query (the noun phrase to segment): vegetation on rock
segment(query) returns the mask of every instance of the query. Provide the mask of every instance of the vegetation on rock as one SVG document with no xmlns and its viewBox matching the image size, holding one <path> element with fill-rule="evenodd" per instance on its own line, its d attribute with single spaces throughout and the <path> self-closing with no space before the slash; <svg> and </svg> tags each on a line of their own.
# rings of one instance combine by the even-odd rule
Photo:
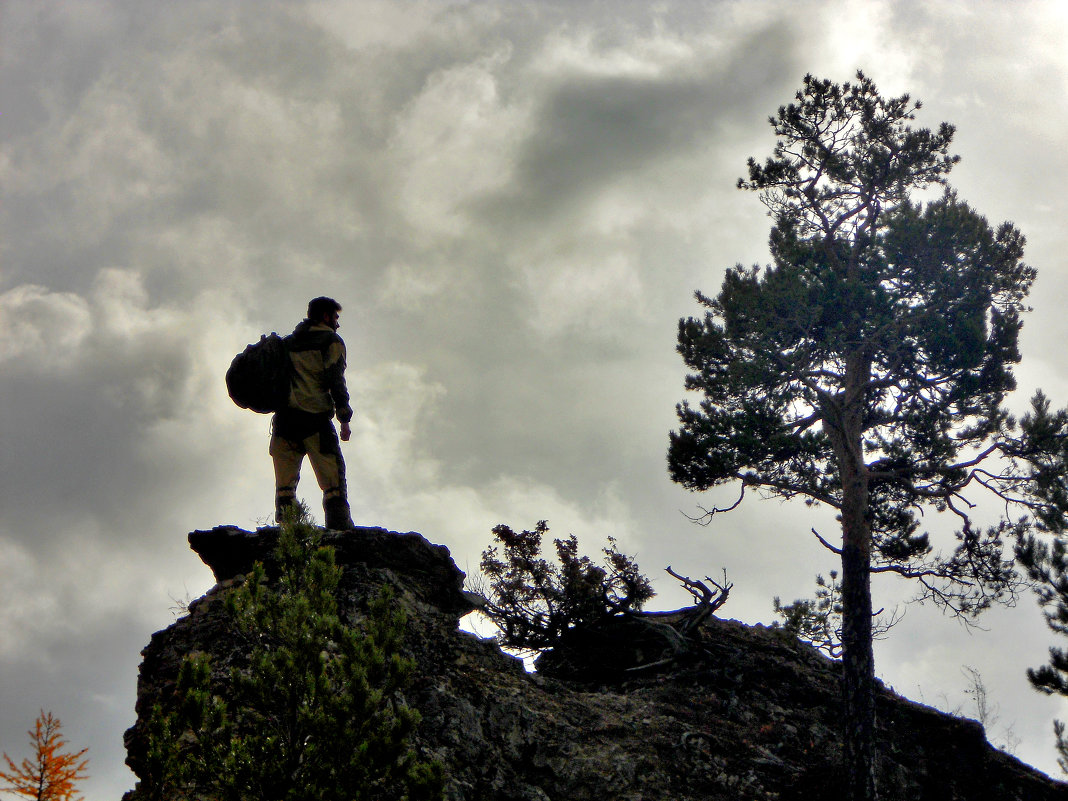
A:
<svg viewBox="0 0 1068 801">
<path fill-rule="evenodd" d="M 499 629 L 499 641 L 504 646 L 537 653 L 557 646 L 569 630 L 640 609 L 654 594 L 650 582 L 640 571 L 633 558 L 620 552 L 613 538 L 604 549 L 602 564 L 597 564 L 589 556 L 579 554 L 577 537 L 554 540 L 558 565 L 542 557 L 542 538 L 548 531 L 547 521 L 538 521 L 534 529 L 517 533 L 504 524 L 496 526 L 492 532 L 501 549 L 493 545 L 482 552 L 481 568 L 489 583 L 486 594 L 489 604 L 482 610 Z"/>
<path fill-rule="evenodd" d="M 317 546 L 317 532 L 308 522 L 305 510 L 296 510 L 283 521 L 275 556 L 279 577 L 271 582 L 261 562 L 226 599 L 230 634 L 246 644 L 247 663 L 231 668 L 225 699 L 218 691 L 220 677 L 213 677 L 211 660 L 204 654 L 191 654 L 182 662 L 172 702 L 155 706 L 147 722 L 148 744 L 141 790 L 150 799 L 203 798 L 237 801 L 252 798 L 277 801 L 441 798 L 441 765 L 418 761 L 409 740 L 421 716 L 403 703 L 400 693 L 410 680 L 414 662 L 398 653 L 405 615 L 394 608 L 388 588 L 378 596 L 358 630 L 340 617 L 337 595 L 340 573 L 331 548 Z"/>
</svg>

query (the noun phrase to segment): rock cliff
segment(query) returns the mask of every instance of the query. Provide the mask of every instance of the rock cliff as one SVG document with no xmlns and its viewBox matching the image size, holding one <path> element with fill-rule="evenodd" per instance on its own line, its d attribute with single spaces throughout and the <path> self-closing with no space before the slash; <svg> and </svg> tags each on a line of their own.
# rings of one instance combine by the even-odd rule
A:
<svg viewBox="0 0 1068 801">
<path fill-rule="evenodd" d="M 458 630 L 459 619 L 475 608 L 446 547 L 432 545 L 418 534 L 361 528 L 351 532 L 325 532 L 324 543 L 333 546 L 344 570 L 341 587 L 344 609 L 355 620 L 384 583 L 393 587 L 408 616 L 406 648 L 418 663 L 417 678 L 405 697 L 424 716 L 415 741 L 420 753 L 445 763 L 449 801 L 580 801 L 587 799 L 630 801 L 733 801 L 759 799 L 835 801 L 843 796 L 837 762 L 840 746 L 837 725 L 838 667 L 815 650 L 772 629 L 712 618 L 701 627 L 697 652 L 663 667 L 628 672 L 611 663 L 597 681 L 564 680 L 525 672 L 521 663 L 490 642 Z M 879 783 L 883 799 L 1017 801 L 1068 800 L 1068 787 L 990 747 L 978 722 L 951 717 L 882 689 L 878 698 Z M 170 627 L 155 634 L 142 653 L 137 702 L 138 722 L 126 733 L 129 766 L 140 776 L 144 743 L 143 717 L 152 704 L 169 696 L 182 656 L 193 650 L 208 651 L 220 665 L 234 660 L 234 641 L 227 636 L 222 596 L 258 560 L 268 562 L 279 532 L 271 527 L 251 532 L 228 526 L 189 534 L 190 545 L 212 569 L 218 583 Z M 141 798 L 136 790 L 127 794 L 127 801 Z"/>
</svg>

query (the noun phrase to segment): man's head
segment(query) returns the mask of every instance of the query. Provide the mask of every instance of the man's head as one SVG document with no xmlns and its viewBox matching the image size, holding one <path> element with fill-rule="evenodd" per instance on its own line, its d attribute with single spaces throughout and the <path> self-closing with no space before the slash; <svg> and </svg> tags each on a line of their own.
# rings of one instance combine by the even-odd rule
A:
<svg viewBox="0 0 1068 801">
<path fill-rule="evenodd" d="M 338 313 L 342 310 L 342 306 L 335 300 L 326 296 L 315 298 L 308 303 L 307 318 L 314 323 L 324 323 L 330 326 L 336 330 L 338 327 Z"/>
</svg>

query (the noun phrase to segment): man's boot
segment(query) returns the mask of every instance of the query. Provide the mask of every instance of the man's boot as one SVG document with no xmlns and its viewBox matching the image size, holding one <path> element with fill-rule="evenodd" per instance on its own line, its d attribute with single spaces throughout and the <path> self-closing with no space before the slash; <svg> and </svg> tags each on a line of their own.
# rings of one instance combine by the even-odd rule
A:
<svg viewBox="0 0 1068 801">
<path fill-rule="evenodd" d="M 349 503 L 346 498 L 338 496 L 323 499 L 323 505 L 325 516 L 325 528 L 333 530 L 350 530 L 355 527 L 351 519 Z"/>
</svg>

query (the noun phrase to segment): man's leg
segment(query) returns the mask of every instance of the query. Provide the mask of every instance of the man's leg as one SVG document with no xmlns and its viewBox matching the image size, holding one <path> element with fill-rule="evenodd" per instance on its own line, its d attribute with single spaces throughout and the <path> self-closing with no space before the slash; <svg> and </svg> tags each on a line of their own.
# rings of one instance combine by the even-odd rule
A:
<svg viewBox="0 0 1068 801">
<path fill-rule="evenodd" d="M 273 462 L 275 477 L 275 509 L 276 523 L 281 524 L 284 510 L 288 507 L 296 504 L 296 490 L 299 479 L 301 463 L 305 454 L 305 450 L 302 444 L 295 443 L 274 434 L 270 442 L 270 453 Z"/>
<path fill-rule="evenodd" d="M 323 504 L 326 529 L 347 530 L 354 528 L 347 496 L 347 487 L 345 471 L 345 465 L 336 431 L 332 423 L 328 422 L 325 427 L 317 434 L 305 440 L 304 445 L 320 488 L 323 492 Z"/>
</svg>

